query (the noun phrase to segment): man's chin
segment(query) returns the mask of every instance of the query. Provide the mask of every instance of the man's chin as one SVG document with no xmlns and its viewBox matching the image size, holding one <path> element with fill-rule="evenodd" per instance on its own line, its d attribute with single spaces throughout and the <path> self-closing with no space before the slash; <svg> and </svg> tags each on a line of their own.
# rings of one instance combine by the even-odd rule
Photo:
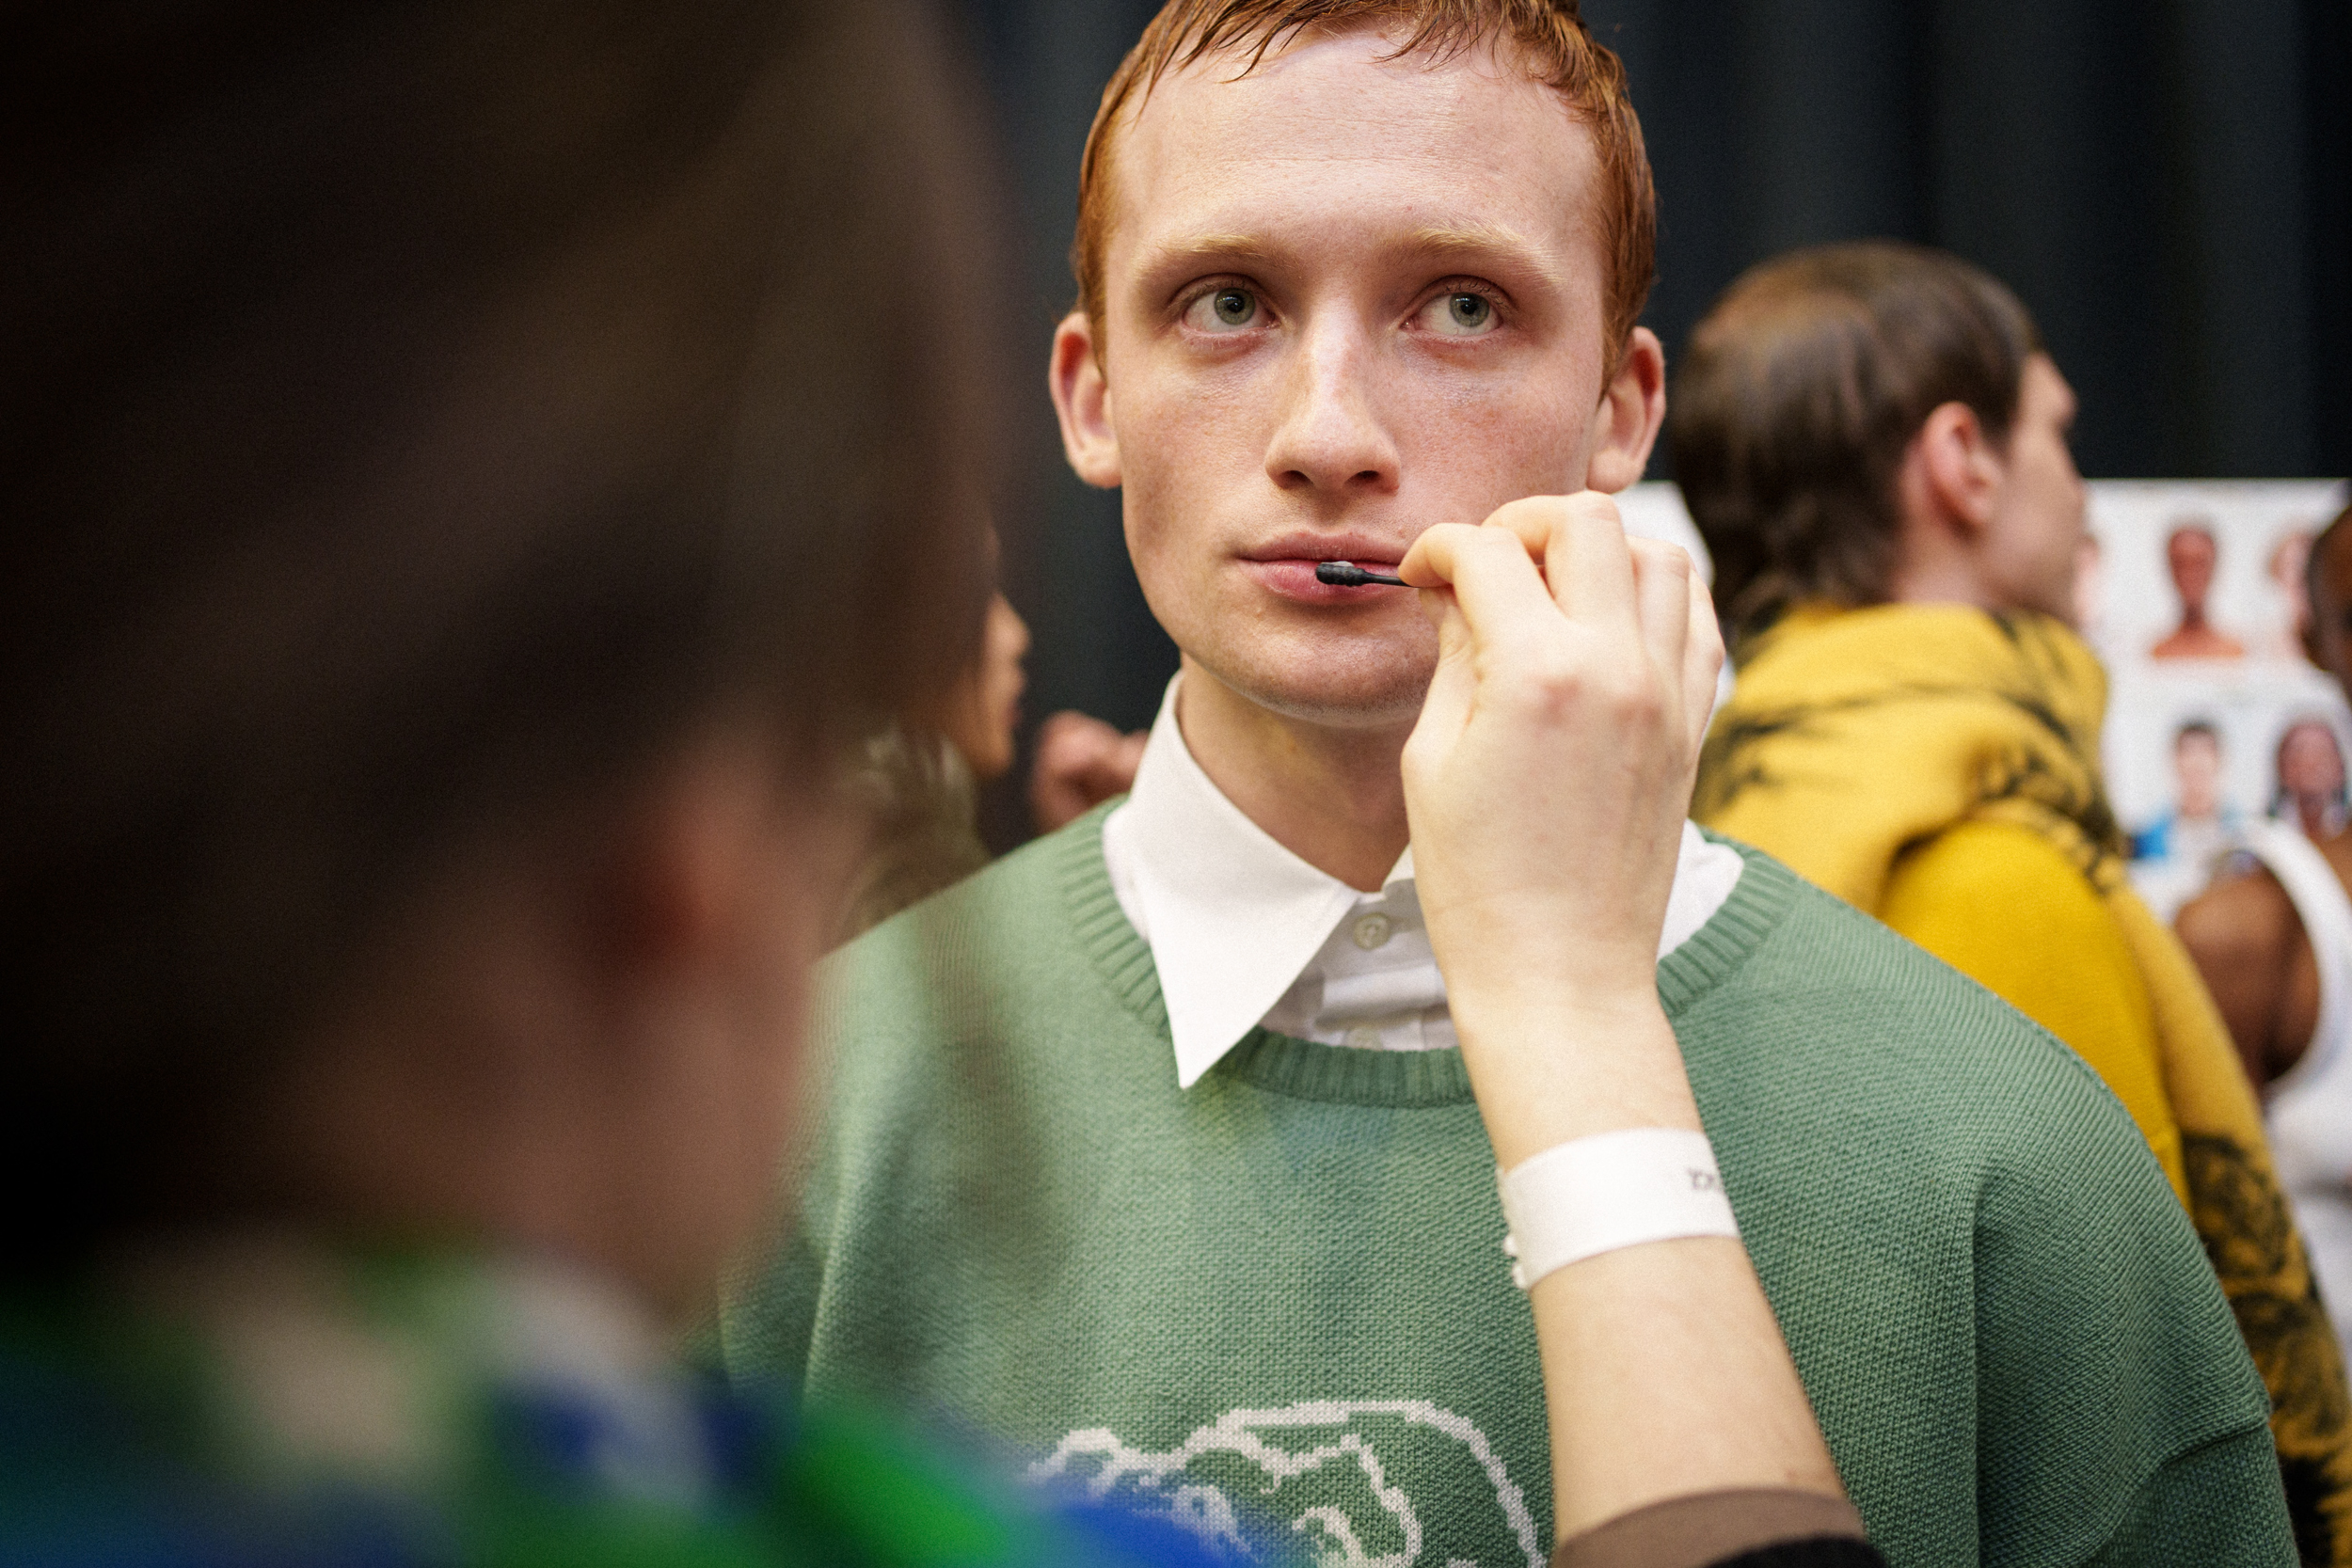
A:
<svg viewBox="0 0 2352 1568">
<path fill-rule="evenodd" d="M 1407 727 L 1418 721 L 1433 670 L 1430 657 L 1375 658 L 1344 656 L 1319 657 L 1310 655 L 1290 660 L 1263 657 L 1225 660 L 1194 659 L 1211 674 L 1249 702 L 1283 718 L 1330 728 L 1375 729 Z"/>
</svg>

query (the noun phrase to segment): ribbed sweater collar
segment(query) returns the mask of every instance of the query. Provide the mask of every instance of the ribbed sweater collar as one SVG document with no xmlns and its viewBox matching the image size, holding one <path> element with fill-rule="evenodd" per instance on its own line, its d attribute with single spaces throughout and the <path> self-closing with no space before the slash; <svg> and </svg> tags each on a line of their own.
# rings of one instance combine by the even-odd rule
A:
<svg viewBox="0 0 2352 1568">
<path fill-rule="evenodd" d="M 1458 1051 L 1401 1052 L 1359 1050 L 1301 1040 L 1259 1028 L 1213 1069 L 1207 1082 L 1227 1078 L 1297 1098 L 1368 1105 L 1406 1107 L 1466 1103 L 1471 1097 L 1467 1070 Z M 1075 940 L 1112 995 L 1149 1030 L 1165 1038 L 1168 1031 L 1168 1012 L 1149 945 L 1125 916 L 1114 893 L 1102 849 L 1101 824 L 1119 800 L 1099 807 L 1043 847 L 1057 858 L 1056 876 Z M 1670 1022 L 1677 1020 L 1732 976 L 1785 913 L 1792 895 L 1793 876 L 1767 856 L 1734 843 L 1746 859 L 1746 870 L 1715 915 L 1659 963 L 1658 985 Z"/>
</svg>

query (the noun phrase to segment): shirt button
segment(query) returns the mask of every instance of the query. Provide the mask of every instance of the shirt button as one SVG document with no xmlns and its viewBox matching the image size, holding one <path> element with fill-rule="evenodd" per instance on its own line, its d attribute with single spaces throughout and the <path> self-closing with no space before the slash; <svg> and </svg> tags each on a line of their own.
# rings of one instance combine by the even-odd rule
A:
<svg viewBox="0 0 2352 1568">
<path fill-rule="evenodd" d="M 1368 951 L 1379 948 L 1389 940 L 1392 932 L 1393 923 L 1390 916 L 1376 912 L 1369 912 L 1355 921 L 1351 933 L 1354 943 L 1360 949 Z"/>
<path fill-rule="evenodd" d="M 1358 1050 L 1376 1050 L 1382 1047 L 1382 1033 L 1375 1027 L 1369 1025 L 1358 1025 L 1347 1029 L 1344 1037 L 1346 1045 Z"/>
</svg>

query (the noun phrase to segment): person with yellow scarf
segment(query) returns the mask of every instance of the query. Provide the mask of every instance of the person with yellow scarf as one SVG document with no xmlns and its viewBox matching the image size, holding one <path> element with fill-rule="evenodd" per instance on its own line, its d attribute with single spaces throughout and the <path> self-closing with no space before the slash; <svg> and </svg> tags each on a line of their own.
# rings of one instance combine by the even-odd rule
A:
<svg viewBox="0 0 2352 1568">
<path fill-rule="evenodd" d="M 1879 242 L 1801 250 L 1749 271 L 1696 328 L 1675 386 L 1668 430 L 1677 481 L 1716 563 L 1715 593 L 1739 675 L 1709 730 L 1692 815 L 1708 827 L 1764 849 L 1982 983 L 2074 1048 L 2116 1092 L 2188 1211 L 2274 1402 L 2273 1432 L 2304 1561 L 2352 1563 L 2352 1428 L 2344 1365 L 2269 1159 L 2257 1101 L 2217 1009 L 2180 942 L 2137 898 L 2124 875 L 2125 843 L 2106 800 L 2097 760 L 2106 677 L 2071 626 L 2086 499 L 2065 440 L 2075 400 L 2014 295 L 1978 268 L 1935 251 Z"/>
</svg>

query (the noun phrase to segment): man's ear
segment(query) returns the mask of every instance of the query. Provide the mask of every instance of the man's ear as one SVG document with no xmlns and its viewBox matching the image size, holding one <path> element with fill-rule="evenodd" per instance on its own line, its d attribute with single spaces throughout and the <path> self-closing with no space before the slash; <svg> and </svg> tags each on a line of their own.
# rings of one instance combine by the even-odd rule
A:
<svg viewBox="0 0 2352 1568">
<path fill-rule="evenodd" d="M 1986 436 L 1975 411 L 1963 403 L 1950 402 L 1932 410 L 1906 451 L 1904 464 L 1914 483 L 1899 488 L 1914 491 L 1929 503 L 1936 519 L 1965 539 L 1973 540 L 1991 523 L 2005 469 L 2000 454 Z"/>
<path fill-rule="evenodd" d="M 1592 417 L 1585 487 L 1613 495 L 1639 481 L 1662 424 L 1665 409 L 1665 370 L 1662 344 L 1651 329 L 1637 326 L 1630 334 L 1617 368 Z"/>
<path fill-rule="evenodd" d="M 1083 311 L 1073 310 L 1057 325 L 1049 363 L 1049 390 L 1057 415 L 1067 460 L 1083 482 L 1101 488 L 1116 488 L 1121 482 L 1119 450 L 1112 412 L 1111 398 L 1090 321 Z"/>
</svg>

